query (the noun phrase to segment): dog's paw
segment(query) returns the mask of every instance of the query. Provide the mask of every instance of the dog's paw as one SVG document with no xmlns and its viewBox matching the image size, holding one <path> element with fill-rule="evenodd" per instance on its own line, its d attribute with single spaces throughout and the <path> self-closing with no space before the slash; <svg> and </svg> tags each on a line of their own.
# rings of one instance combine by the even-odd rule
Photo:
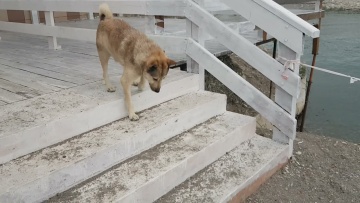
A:
<svg viewBox="0 0 360 203">
<path fill-rule="evenodd" d="M 131 121 L 135 121 L 139 120 L 139 116 L 134 113 L 135 114 L 130 114 L 129 117 Z"/>
<path fill-rule="evenodd" d="M 107 92 L 115 92 L 116 90 L 116 88 L 112 86 L 113 87 L 108 87 L 107 90 Z"/>
</svg>

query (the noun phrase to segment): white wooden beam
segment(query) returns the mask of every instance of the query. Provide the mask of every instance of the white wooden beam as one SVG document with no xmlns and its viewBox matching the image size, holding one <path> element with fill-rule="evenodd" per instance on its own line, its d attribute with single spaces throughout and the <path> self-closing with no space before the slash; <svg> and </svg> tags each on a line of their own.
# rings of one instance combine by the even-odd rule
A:
<svg viewBox="0 0 360 203">
<path fill-rule="evenodd" d="M 204 29 L 200 27 L 191 21 L 192 20 L 187 19 L 186 22 L 186 29 L 187 37 L 192 39 L 199 43 L 200 45 L 204 47 L 205 45 L 205 40 L 207 37 L 204 32 Z M 199 65 L 196 61 L 194 61 L 191 57 L 187 56 L 187 71 L 193 73 L 198 73 L 199 75 L 199 86 L 201 90 L 205 90 L 205 71 L 204 67 Z M 199 6 L 203 7 L 204 5 L 204 0 L 197 0 L 193 1 L 196 2 Z"/>
<path fill-rule="evenodd" d="M 4 22 L 0 21 L 0 30 L 30 34 L 44 36 L 51 36 L 61 38 L 71 39 L 91 42 L 95 43 L 96 39 L 96 30 L 92 29 L 76 28 L 70 27 L 52 26 L 48 26 L 40 24 L 37 25 L 8 22 Z M 184 53 L 186 49 L 187 42 L 187 38 L 183 37 L 169 36 L 147 35 L 152 39 L 158 43 L 167 53 Z"/>
<path fill-rule="evenodd" d="M 183 16 L 185 7 L 186 1 L 182 0 L 169 0 L 165 1 L 161 0 L 109 0 L 105 2 L 107 2 L 113 13 L 130 14 L 152 15 L 175 16 Z M 104 3 L 104 1 L 98 0 L 64 0 L 60 1 L 54 0 L 0 0 L 0 8 L 6 10 L 27 10 L 50 11 L 77 12 L 98 12 L 100 3 Z"/>
<path fill-rule="evenodd" d="M 196 24 L 201 26 L 207 34 L 210 34 L 222 44 L 243 59 L 253 67 L 259 71 L 266 76 L 276 84 L 281 87 L 287 92 L 293 96 L 298 95 L 298 87 L 300 83 L 300 77 L 293 73 L 289 72 L 287 80 L 282 77 L 282 73 L 284 69 L 283 65 L 273 58 L 254 45 L 249 41 L 245 38 L 240 35 L 202 8 L 195 3 L 189 1 L 189 5 L 186 10 L 186 17 Z"/>
<path fill-rule="evenodd" d="M 145 16 L 145 27 L 144 29 L 146 34 L 155 34 L 156 32 L 156 23 L 155 16 L 151 15 L 147 16 Z"/>
<path fill-rule="evenodd" d="M 215 77 L 249 105 L 253 108 L 263 116 L 283 133 L 292 137 L 289 138 L 293 139 L 296 132 L 296 120 L 288 113 L 263 94 L 257 89 L 244 79 L 227 66 L 207 50 L 194 40 L 189 39 L 188 47 L 186 53 L 188 55 L 194 60 L 198 63 L 205 67 L 207 71 Z"/>
<path fill-rule="evenodd" d="M 51 35 L 48 37 L 49 49 L 57 50 L 61 49 L 61 45 L 60 47 L 57 43 L 57 38 L 54 36 Z M 45 18 L 46 26 L 53 26 L 51 27 L 55 26 L 53 12 L 51 11 L 45 11 Z"/>
</svg>

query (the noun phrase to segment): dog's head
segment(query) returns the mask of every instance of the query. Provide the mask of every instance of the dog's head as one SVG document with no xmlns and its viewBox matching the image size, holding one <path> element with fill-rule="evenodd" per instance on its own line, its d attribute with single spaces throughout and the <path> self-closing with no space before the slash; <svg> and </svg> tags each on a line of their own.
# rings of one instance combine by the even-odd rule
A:
<svg viewBox="0 0 360 203">
<path fill-rule="evenodd" d="M 168 73 L 169 69 L 169 65 L 170 66 L 175 64 L 175 62 L 167 57 L 164 52 L 160 51 L 154 53 L 149 56 L 147 61 L 146 62 L 144 73 L 144 77 L 146 78 L 149 83 L 151 90 L 155 92 L 160 92 L 161 87 L 161 83 L 162 81 Z"/>
</svg>

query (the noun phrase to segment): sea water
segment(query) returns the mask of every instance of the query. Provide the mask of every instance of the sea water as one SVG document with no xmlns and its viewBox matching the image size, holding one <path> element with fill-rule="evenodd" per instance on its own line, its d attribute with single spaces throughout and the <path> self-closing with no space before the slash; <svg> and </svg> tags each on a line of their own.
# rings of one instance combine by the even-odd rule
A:
<svg viewBox="0 0 360 203">
<path fill-rule="evenodd" d="M 358 143 L 360 143 L 360 81 L 350 85 L 350 80 L 346 78 L 335 76 L 315 70 L 309 101 L 304 130 L 312 133 L 339 138 Z M 326 12 L 325 18 L 323 18 L 320 37 L 320 48 L 316 66 L 350 75 L 354 77 L 360 78 L 360 14 L 354 14 L 334 12 Z M 311 40 L 307 39 L 304 51 L 303 61 L 310 65 L 312 60 L 311 49 Z"/>
</svg>

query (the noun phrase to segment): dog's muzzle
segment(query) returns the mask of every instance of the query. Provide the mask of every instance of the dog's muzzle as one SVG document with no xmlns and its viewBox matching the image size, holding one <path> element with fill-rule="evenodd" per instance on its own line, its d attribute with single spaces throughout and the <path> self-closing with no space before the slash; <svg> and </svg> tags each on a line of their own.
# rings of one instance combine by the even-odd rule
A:
<svg viewBox="0 0 360 203">
<path fill-rule="evenodd" d="M 152 90 L 153 91 L 157 93 L 161 92 L 160 91 L 160 88 L 151 88 Z"/>
</svg>

